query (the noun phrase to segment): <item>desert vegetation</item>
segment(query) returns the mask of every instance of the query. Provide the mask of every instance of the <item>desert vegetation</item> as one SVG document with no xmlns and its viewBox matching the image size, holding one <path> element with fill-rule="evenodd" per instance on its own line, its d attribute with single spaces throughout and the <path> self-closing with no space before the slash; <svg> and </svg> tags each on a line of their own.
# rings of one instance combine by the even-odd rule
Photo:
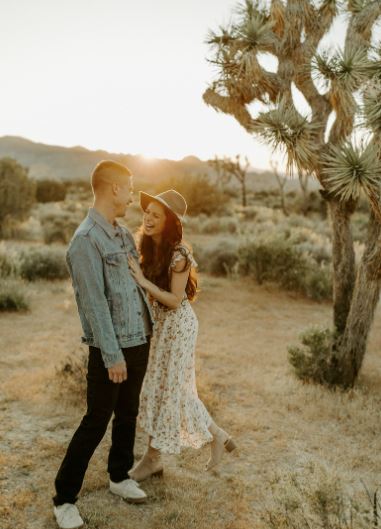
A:
<svg viewBox="0 0 381 529">
<path fill-rule="evenodd" d="M 203 471 L 209 448 L 166 457 L 164 479 L 150 479 L 143 485 L 150 499 L 144 506 L 128 505 L 106 493 L 109 430 L 90 465 L 79 502 L 87 527 L 97 529 L 135 527 L 150 529 L 374 529 L 380 525 L 380 358 L 381 323 L 379 306 L 381 214 L 379 205 L 380 161 L 380 48 L 373 31 L 381 13 L 379 1 L 246 0 L 232 13 L 231 24 L 209 33 L 209 56 L 217 74 L 204 94 L 204 101 L 214 109 L 233 116 L 247 132 L 284 151 L 288 172 L 275 162 L 266 174 L 251 169 L 243 156 L 217 158 L 203 162 L 190 157 L 179 164 L 165 160 L 147 166 L 135 156 L 115 155 L 116 159 L 134 167 L 135 189 L 155 194 L 172 187 L 183 193 L 188 203 L 188 214 L 183 224 L 199 268 L 199 292 L 194 305 L 200 324 L 196 364 L 199 395 L 215 418 L 234 434 L 238 451 L 225 457 L 219 471 L 208 475 Z M 0 159 L 0 334 L 2 342 L 0 452 L 0 528 L 55 528 L 50 508 L 54 476 L 72 434 L 85 409 L 87 350 L 80 342 L 81 328 L 65 261 L 65 249 L 92 202 L 87 166 L 108 154 L 75 149 L 66 167 L 63 152 L 57 147 L 60 163 L 53 174 L 47 162 L 52 154 L 47 148 L 41 175 L 35 163 L 32 178 L 29 169 L 13 158 Z M 323 50 L 319 44 L 339 16 L 346 16 L 348 27 L 343 49 Z M 137 199 L 121 222 L 135 234 L 142 220 Z M 146 439 L 138 429 L 135 454 L 138 459 L 145 449 Z M 263 54 L 271 54 L 277 63 L 277 72 L 264 67 Z"/>
<path fill-rule="evenodd" d="M 223 422 L 228 423 L 242 447 L 233 459 L 226 459 L 219 475 L 199 476 L 208 448 L 197 454 L 191 451 L 166 460 L 167 475 L 163 481 L 151 480 L 145 487 L 151 499 L 145 510 L 128 506 L 128 517 L 146 527 L 199 527 L 251 528 L 299 527 L 306 518 L 311 527 L 344 528 L 350 519 L 357 521 L 355 527 L 370 527 L 378 517 L 369 498 L 376 492 L 379 460 L 376 448 L 359 462 L 354 443 L 374 443 L 379 432 L 375 415 L 379 399 L 374 371 L 377 362 L 377 344 L 381 331 L 376 321 L 364 374 L 357 390 L 347 395 L 326 393 L 324 389 L 304 385 L 299 381 L 316 381 L 332 340 L 328 326 L 332 295 L 332 237 L 324 201 L 314 186 L 305 197 L 298 183 L 287 178 L 285 186 L 286 215 L 275 176 L 271 185 L 262 186 L 254 177 L 247 187 L 247 205 L 243 207 L 240 187 L 227 182 L 220 189 L 220 195 L 214 192 L 215 175 L 193 176 L 204 192 L 186 195 L 188 184 L 181 173 L 148 187 L 136 178 L 135 186 L 156 193 L 170 187 L 180 188 L 189 201 L 189 214 L 185 222 L 185 235 L 193 247 L 200 272 L 200 291 L 195 306 L 202 330 L 198 346 L 198 388 L 207 407 Z M 27 216 L 14 220 L 13 226 L 0 245 L 0 325 L 5 349 L 4 394 L 6 401 L 2 448 L 14 454 L 4 469 L 7 487 L 0 499 L 0 515 L 5 528 L 26 524 L 26 516 L 35 509 L 42 525 L 53 527 L 49 502 L 54 474 L 69 438 L 84 409 L 87 349 L 78 342 L 81 334 L 74 298 L 65 264 L 65 249 L 76 227 L 85 215 L 92 199 L 88 183 L 74 181 L 66 184 L 65 199 L 52 202 L 34 201 Z M 87 476 L 80 506 L 88 526 L 107 529 L 124 523 L 126 508 L 104 494 L 106 474 L 102 465 L 107 457 L 107 435 Z M 362 200 L 353 216 L 355 257 L 360 262 L 366 239 L 368 203 Z M 135 233 L 141 222 L 141 210 L 135 202 L 121 221 Z M 138 432 L 136 457 L 144 450 L 145 438 Z M 364 423 L 361 434 L 352 424 L 353 415 Z M 337 452 L 331 453 L 332 436 L 338 437 Z M 12 420 L 11 431 L 24 431 L 24 437 L 7 433 Z M 23 385 L 24 372 L 28 372 L 28 385 Z M 14 327 L 22 326 L 23 332 L 15 334 Z M 306 438 L 304 424 L 310 424 Z M 241 359 L 232 364 L 232 355 Z M 295 345 L 302 334 L 302 345 Z M 13 505 L 20 507 L 15 515 Z"/>
<path fill-rule="evenodd" d="M 325 374 L 329 373 L 326 384 L 350 387 L 355 383 L 365 354 L 367 339 L 380 293 L 379 248 L 380 215 L 379 188 L 381 175 L 380 144 L 380 42 L 373 39 L 372 31 L 381 15 L 381 7 L 378 1 L 350 1 L 342 3 L 331 0 L 319 2 L 299 0 L 285 2 L 274 0 L 266 4 L 256 0 L 241 3 L 230 24 L 210 33 L 210 61 L 217 67 L 217 75 L 204 94 L 204 101 L 217 110 L 233 116 L 249 134 L 257 135 L 274 148 L 284 151 L 289 173 L 314 174 L 318 180 L 329 211 L 332 234 L 333 294 L 333 328 L 330 352 L 326 358 Z M 367 237 L 361 263 L 356 267 L 351 220 L 362 192 L 370 204 Z M 334 51 L 318 47 L 337 17 L 344 14 L 348 17 L 344 46 Z M 270 54 L 277 62 L 276 72 L 266 69 L 260 59 L 262 54 Z M 360 127 L 368 131 L 368 139 L 360 144 L 356 135 Z M 302 111 L 296 101 L 302 99 L 308 110 Z M 259 105 L 259 112 L 251 112 L 254 103 Z"/>
</svg>

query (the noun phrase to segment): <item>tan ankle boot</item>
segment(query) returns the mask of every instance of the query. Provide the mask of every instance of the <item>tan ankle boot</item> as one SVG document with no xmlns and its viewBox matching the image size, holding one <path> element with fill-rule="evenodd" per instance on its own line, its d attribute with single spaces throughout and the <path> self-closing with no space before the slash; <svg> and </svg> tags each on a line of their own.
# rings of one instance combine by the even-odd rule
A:
<svg viewBox="0 0 381 529">
<path fill-rule="evenodd" d="M 213 435 L 213 439 L 211 442 L 211 454 L 206 466 L 206 470 L 208 471 L 217 466 L 221 459 L 223 454 L 224 450 L 231 452 L 236 448 L 236 445 L 229 435 L 225 431 L 218 427 L 214 423 L 210 429 L 210 430 Z"/>
<path fill-rule="evenodd" d="M 138 482 L 154 476 L 161 477 L 163 474 L 163 467 L 160 452 L 156 455 L 151 454 L 147 451 L 140 460 L 130 472 L 129 470 L 129 476 L 133 479 Z"/>
</svg>

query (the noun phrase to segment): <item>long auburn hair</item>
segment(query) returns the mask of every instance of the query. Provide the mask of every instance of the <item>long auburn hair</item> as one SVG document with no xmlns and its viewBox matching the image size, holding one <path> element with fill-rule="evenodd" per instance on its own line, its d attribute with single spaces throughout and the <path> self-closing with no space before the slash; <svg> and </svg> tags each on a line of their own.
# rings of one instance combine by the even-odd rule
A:
<svg viewBox="0 0 381 529">
<path fill-rule="evenodd" d="M 183 269 L 177 272 L 182 272 L 190 267 L 190 271 L 185 290 L 188 299 L 191 301 L 195 299 L 197 290 L 197 275 L 185 248 L 190 249 L 189 245 L 182 240 L 181 233 L 181 226 L 180 222 L 174 214 L 168 209 L 164 208 L 166 218 L 160 244 L 157 249 L 157 254 L 155 254 L 155 245 L 152 237 L 145 235 L 142 224 L 137 233 L 138 245 L 140 256 L 140 262 L 142 270 L 146 278 L 163 290 L 170 291 L 170 275 L 169 270 L 173 254 L 176 248 L 185 257 L 185 261 Z M 176 274 L 176 270 L 171 270 Z"/>
</svg>

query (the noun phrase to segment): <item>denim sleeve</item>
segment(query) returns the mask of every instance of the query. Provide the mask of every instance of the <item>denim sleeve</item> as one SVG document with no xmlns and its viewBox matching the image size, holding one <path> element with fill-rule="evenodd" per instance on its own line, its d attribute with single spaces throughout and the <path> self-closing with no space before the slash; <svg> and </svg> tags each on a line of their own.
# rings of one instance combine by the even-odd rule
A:
<svg viewBox="0 0 381 529">
<path fill-rule="evenodd" d="M 106 368 L 110 367 L 119 362 L 124 361 L 124 357 L 116 337 L 108 303 L 105 294 L 102 257 L 97 249 L 86 235 L 77 235 L 72 241 L 67 254 L 67 258 L 72 279 L 73 287 L 81 302 L 81 306 L 92 329 L 95 341 L 101 350 L 102 357 Z"/>
</svg>

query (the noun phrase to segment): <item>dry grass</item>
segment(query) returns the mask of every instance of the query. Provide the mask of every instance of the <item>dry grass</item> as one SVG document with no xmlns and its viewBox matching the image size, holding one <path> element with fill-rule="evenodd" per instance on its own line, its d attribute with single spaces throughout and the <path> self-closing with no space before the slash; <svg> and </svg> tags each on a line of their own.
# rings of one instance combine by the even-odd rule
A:
<svg viewBox="0 0 381 529">
<path fill-rule="evenodd" d="M 349 393 L 329 392 L 317 386 L 303 385 L 292 376 L 287 361 L 286 345 L 297 341 L 298 334 L 311 324 L 326 325 L 330 323 L 331 307 L 327 304 L 319 304 L 247 282 L 203 277 L 201 297 L 194 306 L 200 321 L 197 364 L 199 393 L 217 421 L 234 435 L 239 446 L 237 453 L 226 456 L 218 473 L 207 474 L 202 470 L 208 457 L 208 446 L 198 451 L 184 450 L 181 456 L 165 456 L 165 476 L 163 480 L 154 479 L 143 484 L 150 500 L 145 505 L 135 506 L 127 504 L 107 491 L 106 461 L 109 444 L 108 431 L 90 464 L 78 505 L 85 519 L 87 529 L 120 529 L 138 527 L 142 529 L 235 529 L 270 528 L 267 514 L 274 478 L 295 472 L 305 473 L 310 466 L 324 464 L 329 472 L 334 471 L 350 496 L 364 495 L 363 481 L 372 492 L 378 486 L 381 469 L 379 412 L 381 404 L 381 362 L 378 355 L 381 332 L 380 312 L 377 314 L 363 371 L 357 388 Z M 57 374 L 57 368 L 70 355 L 82 355 L 78 340 L 80 329 L 70 284 L 65 281 L 58 283 L 42 282 L 31 290 L 31 312 L 26 314 L 3 314 L 0 318 L 1 354 L 0 435 L 0 529 L 51 529 L 55 527 L 52 512 L 53 481 L 68 442 L 84 411 L 84 403 L 72 389 L 69 397 Z M 145 435 L 139 430 L 136 445 L 136 457 L 142 455 L 146 441 Z"/>
</svg>

